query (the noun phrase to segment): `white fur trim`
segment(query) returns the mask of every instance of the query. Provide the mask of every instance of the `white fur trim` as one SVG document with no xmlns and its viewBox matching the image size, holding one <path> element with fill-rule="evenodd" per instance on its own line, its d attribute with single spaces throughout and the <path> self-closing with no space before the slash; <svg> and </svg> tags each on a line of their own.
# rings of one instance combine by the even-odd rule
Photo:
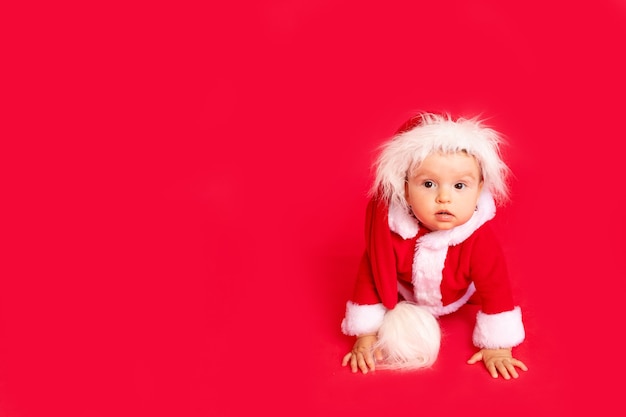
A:
<svg viewBox="0 0 626 417">
<path fill-rule="evenodd" d="M 445 306 L 441 305 L 433 306 L 426 306 L 430 313 L 437 317 L 449 314 L 456 311 L 461 307 L 467 303 L 476 290 L 474 283 L 472 282 L 469 286 L 466 292 L 462 297 L 455 301 Z"/>
<path fill-rule="evenodd" d="M 525 339 L 525 334 L 520 307 L 515 307 L 513 310 L 495 314 L 486 314 L 481 311 L 478 312 L 475 326 L 473 334 L 473 342 L 476 347 L 492 349 L 504 348 L 508 348 L 519 345 Z"/>
<path fill-rule="evenodd" d="M 408 370 L 429 367 L 436 361 L 440 347 L 441 335 L 439 324 L 434 316 L 424 308 L 408 302 L 404 301 L 397 304 L 394 309 L 387 311 L 382 324 L 378 332 L 378 339 L 374 349 L 380 349 L 384 358 L 383 362 L 376 366 L 380 369 L 404 369 Z"/>
<path fill-rule="evenodd" d="M 418 222 L 403 206 L 394 202 L 391 202 L 388 213 L 388 223 L 391 230 L 399 235 L 404 239 L 414 238 L 417 235 L 419 227 Z"/>
<path fill-rule="evenodd" d="M 423 236 L 417 241 L 413 264 L 413 280 L 416 301 L 420 305 L 427 306 L 435 315 L 447 314 L 458 309 L 460 305 L 455 308 L 442 305 L 441 287 L 442 273 L 449 246 L 457 245 L 467 239 L 477 229 L 495 216 L 495 203 L 489 191 L 484 187 L 477 204 L 477 208 L 470 220 L 463 224 L 448 230 L 434 231 Z"/>
<path fill-rule="evenodd" d="M 422 245 L 423 238 L 417 242 L 413 263 L 413 274 L 412 278 L 414 286 L 415 297 L 417 304 L 425 306 L 433 307 L 442 306 L 442 301 L 441 288 L 442 272 L 447 254 L 447 246 L 433 249 L 432 247 Z M 430 236 L 426 234 L 424 237 Z"/>
<path fill-rule="evenodd" d="M 363 334 L 376 333 L 382 324 L 385 313 L 387 310 L 382 303 L 371 305 L 360 305 L 348 300 L 346 307 L 346 313 L 341 325 L 342 332 L 347 335 L 354 336 Z"/>
<path fill-rule="evenodd" d="M 467 303 L 467 302 L 476 291 L 474 283 L 472 282 L 463 296 L 457 300 L 445 306 L 442 305 L 438 306 L 422 306 L 436 317 L 439 317 L 454 312 Z M 398 281 L 398 292 L 405 300 L 416 304 L 415 294 L 408 288 L 403 285 L 402 282 Z"/>
</svg>

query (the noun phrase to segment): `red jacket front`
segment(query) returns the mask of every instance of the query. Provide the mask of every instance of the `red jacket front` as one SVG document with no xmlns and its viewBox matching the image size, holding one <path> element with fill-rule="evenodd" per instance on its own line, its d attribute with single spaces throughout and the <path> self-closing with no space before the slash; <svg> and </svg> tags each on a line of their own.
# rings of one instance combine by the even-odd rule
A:
<svg viewBox="0 0 626 417">
<path fill-rule="evenodd" d="M 514 309 L 514 303 L 502 250 L 490 225 L 484 224 L 462 243 L 448 248 L 440 283 L 441 305 L 445 307 L 457 301 L 467 294 L 473 282 L 477 293 L 472 295 L 472 300 L 480 303 L 483 313 L 494 314 Z M 396 233 L 392 234 L 393 249 L 396 259 L 396 269 L 398 285 L 398 299 L 417 302 L 413 280 L 413 267 L 416 242 L 429 231 L 422 228 L 417 236 L 405 240 Z M 357 275 L 357 283 L 351 300 L 357 304 L 373 304 L 382 303 L 374 281 L 369 254 L 364 252 Z M 432 308 L 436 305 L 433 299 Z"/>
</svg>

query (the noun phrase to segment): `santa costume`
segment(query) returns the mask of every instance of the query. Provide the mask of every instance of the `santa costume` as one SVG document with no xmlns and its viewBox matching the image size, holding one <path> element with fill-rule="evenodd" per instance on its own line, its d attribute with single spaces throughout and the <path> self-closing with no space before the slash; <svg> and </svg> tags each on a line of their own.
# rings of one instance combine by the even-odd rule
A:
<svg viewBox="0 0 626 417">
<path fill-rule="evenodd" d="M 366 248 L 358 270 L 356 285 L 351 299 L 347 302 L 345 316 L 341 324 L 342 332 L 347 335 L 378 334 L 377 347 L 384 351 L 388 368 L 419 368 L 433 365 L 439 351 L 440 335 L 437 317 L 452 313 L 471 300 L 480 305 L 472 338 L 475 347 L 488 349 L 509 348 L 519 345 L 525 336 L 520 307 L 515 305 L 502 250 L 489 222 L 496 214 L 496 204 L 489 187 L 485 186 L 480 194 L 475 212 L 468 222 L 448 230 L 429 231 L 420 224 L 406 205 L 374 195 L 368 203 L 365 222 Z M 402 127 L 399 134 L 418 128 L 423 118 Z"/>
</svg>

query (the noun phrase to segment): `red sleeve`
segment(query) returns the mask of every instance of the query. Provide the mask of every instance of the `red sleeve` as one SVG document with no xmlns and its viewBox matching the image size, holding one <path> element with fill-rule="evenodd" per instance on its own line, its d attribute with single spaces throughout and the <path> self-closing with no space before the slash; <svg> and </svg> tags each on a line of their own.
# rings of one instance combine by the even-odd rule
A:
<svg viewBox="0 0 626 417">
<path fill-rule="evenodd" d="M 356 283 L 351 301 L 359 305 L 374 304 L 381 303 L 371 270 L 370 260 L 367 251 L 366 251 L 361 259 L 357 275 Z"/>
<path fill-rule="evenodd" d="M 476 287 L 481 306 L 482 312 L 486 314 L 494 314 L 512 310 L 515 308 L 506 262 L 502 248 L 491 226 L 487 223 L 482 226 L 474 232 L 474 240 L 471 253 L 470 276 Z"/>
<path fill-rule="evenodd" d="M 366 249 L 359 268 L 356 286 L 353 296 L 353 301 L 358 304 L 370 304 L 383 303 L 386 308 L 391 309 L 396 305 L 398 299 L 397 292 L 397 274 L 396 259 L 391 232 L 388 223 L 388 207 L 386 203 L 376 198 L 372 198 L 368 204 L 366 213 L 365 232 Z"/>
</svg>

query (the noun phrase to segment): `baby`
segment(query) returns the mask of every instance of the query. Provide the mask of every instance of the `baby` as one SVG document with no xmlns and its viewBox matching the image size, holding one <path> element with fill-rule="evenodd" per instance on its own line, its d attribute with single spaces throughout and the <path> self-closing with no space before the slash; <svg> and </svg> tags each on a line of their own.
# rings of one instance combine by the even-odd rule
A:
<svg viewBox="0 0 626 417">
<path fill-rule="evenodd" d="M 495 215 L 496 205 L 508 200 L 507 178 L 510 171 L 500 156 L 501 135 L 476 119 L 452 119 L 448 114 L 420 113 L 405 124 L 394 137 L 384 145 L 375 165 L 376 175 L 366 213 L 366 248 L 359 267 L 354 292 L 347 304 L 342 326 L 343 334 L 357 336 L 352 350 L 344 356 L 342 365 L 364 373 L 378 368 L 389 369 L 415 369 L 432 366 L 439 352 L 441 336 L 437 317 L 452 313 L 471 300 L 480 305 L 473 334 L 473 343 L 479 350 L 468 360 L 470 364 L 482 361 L 493 377 L 518 378 L 517 368 L 527 371 L 527 366 L 512 356 L 512 349 L 524 340 L 525 334 L 520 307 L 515 305 L 502 250 L 489 222 Z"/>
</svg>

